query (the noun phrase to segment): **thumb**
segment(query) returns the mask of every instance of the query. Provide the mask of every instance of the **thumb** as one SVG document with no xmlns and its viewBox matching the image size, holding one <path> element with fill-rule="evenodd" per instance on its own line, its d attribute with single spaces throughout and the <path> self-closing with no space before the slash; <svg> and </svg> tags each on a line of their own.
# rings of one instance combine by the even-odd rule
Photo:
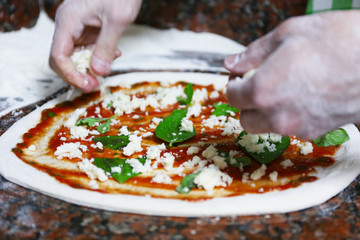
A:
<svg viewBox="0 0 360 240">
<path fill-rule="evenodd" d="M 237 75 L 241 75 L 250 70 L 259 67 L 275 49 L 279 46 L 280 42 L 274 32 L 270 32 L 270 33 L 261 38 L 258 39 L 250 44 L 247 49 L 243 52 L 239 54 L 232 55 L 226 58 L 224 64 L 225 68 L 229 70 L 232 74 Z"/>
<path fill-rule="evenodd" d="M 125 29 L 125 26 L 119 26 L 119 24 L 106 22 L 108 23 L 103 23 L 103 25 L 98 38 L 96 42 L 95 48 L 92 56 L 91 63 L 91 68 L 94 73 L 98 75 L 104 76 L 109 74 L 111 70 L 111 64 L 114 59 L 119 55 L 117 47 L 119 38 Z"/>
</svg>

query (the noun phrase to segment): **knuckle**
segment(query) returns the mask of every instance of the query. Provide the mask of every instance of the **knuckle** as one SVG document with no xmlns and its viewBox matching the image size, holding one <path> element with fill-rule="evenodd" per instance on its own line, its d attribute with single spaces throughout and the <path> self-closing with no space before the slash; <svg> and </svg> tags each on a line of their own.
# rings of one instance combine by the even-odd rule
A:
<svg viewBox="0 0 360 240">
<path fill-rule="evenodd" d="M 298 18 L 293 17 L 288 19 L 279 25 L 280 26 L 276 29 L 275 34 L 279 40 L 282 40 L 293 34 L 296 30 L 297 28 Z"/>
</svg>

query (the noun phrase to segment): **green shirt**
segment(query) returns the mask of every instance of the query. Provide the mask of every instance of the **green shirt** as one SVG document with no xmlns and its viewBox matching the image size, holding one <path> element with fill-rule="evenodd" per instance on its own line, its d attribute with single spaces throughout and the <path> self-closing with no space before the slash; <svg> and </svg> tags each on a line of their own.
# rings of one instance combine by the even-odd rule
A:
<svg viewBox="0 0 360 240">
<path fill-rule="evenodd" d="M 360 0 L 309 0 L 307 5 L 306 14 L 310 14 L 320 12 L 332 10 L 343 10 L 356 9 L 360 9 Z"/>
</svg>

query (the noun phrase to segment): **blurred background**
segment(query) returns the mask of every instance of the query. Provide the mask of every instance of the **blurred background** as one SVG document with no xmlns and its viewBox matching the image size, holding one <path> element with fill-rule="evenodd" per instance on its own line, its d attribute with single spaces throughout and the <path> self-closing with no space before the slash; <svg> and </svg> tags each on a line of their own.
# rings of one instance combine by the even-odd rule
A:
<svg viewBox="0 0 360 240">
<path fill-rule="evenodd" d="M 155 1 L 147 0 L 143 0 L 142 8 L 138 17 L 135 23 L 147 25 L 162 29 L 175 28 L 182 30 L 191 30 L 197 32 L 209 32 L 216 33 L 229 38 L 246 45 L 252 41 L 270 31 L 285 19 L 291 16 L 303 15 L 305 11 L 307 0 L 266 0 L 262 1 L 250 0 L 159 0 Z M 41 11 L 45 11 L 50 18 L 54 19 L 57 7 L 61 4 L 63 0 L 0 0 L 0 32 L 16 31 L 24 27 L 29 28 L 33 27 L 36 23 Z"/>
</svg>

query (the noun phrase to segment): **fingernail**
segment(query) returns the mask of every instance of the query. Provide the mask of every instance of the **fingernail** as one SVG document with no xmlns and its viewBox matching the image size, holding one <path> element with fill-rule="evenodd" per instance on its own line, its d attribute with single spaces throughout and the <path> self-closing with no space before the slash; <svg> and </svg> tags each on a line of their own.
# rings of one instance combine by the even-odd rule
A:
<svg viewBox="0 0 360 240">
<path fill-rule="evenodd" d="M 105 62 L 94 56 L 93 56 L 91 61 L 91 65 L 96 74 L 102 75 L 106 75 L 110 73 L 111 69 L 111 64 Z"/>
<path fill-rule="evenodd" d="M 242 52 L 241 54 L 235 54 L 230 56 L 225 59 L 225 63 L 226 67 L 230 68 L 234 68 L 239 62 L 242 55 L 243 56 Z"/>
<path fill-rule="evenodd" d="M 232 56 L 228 56 L 225 60 L 225 65 L 226 67 L 230 67 L 232 68 L 234 64 L 235 56 L 236 55 L 230 55 Z"/>
</svg>

